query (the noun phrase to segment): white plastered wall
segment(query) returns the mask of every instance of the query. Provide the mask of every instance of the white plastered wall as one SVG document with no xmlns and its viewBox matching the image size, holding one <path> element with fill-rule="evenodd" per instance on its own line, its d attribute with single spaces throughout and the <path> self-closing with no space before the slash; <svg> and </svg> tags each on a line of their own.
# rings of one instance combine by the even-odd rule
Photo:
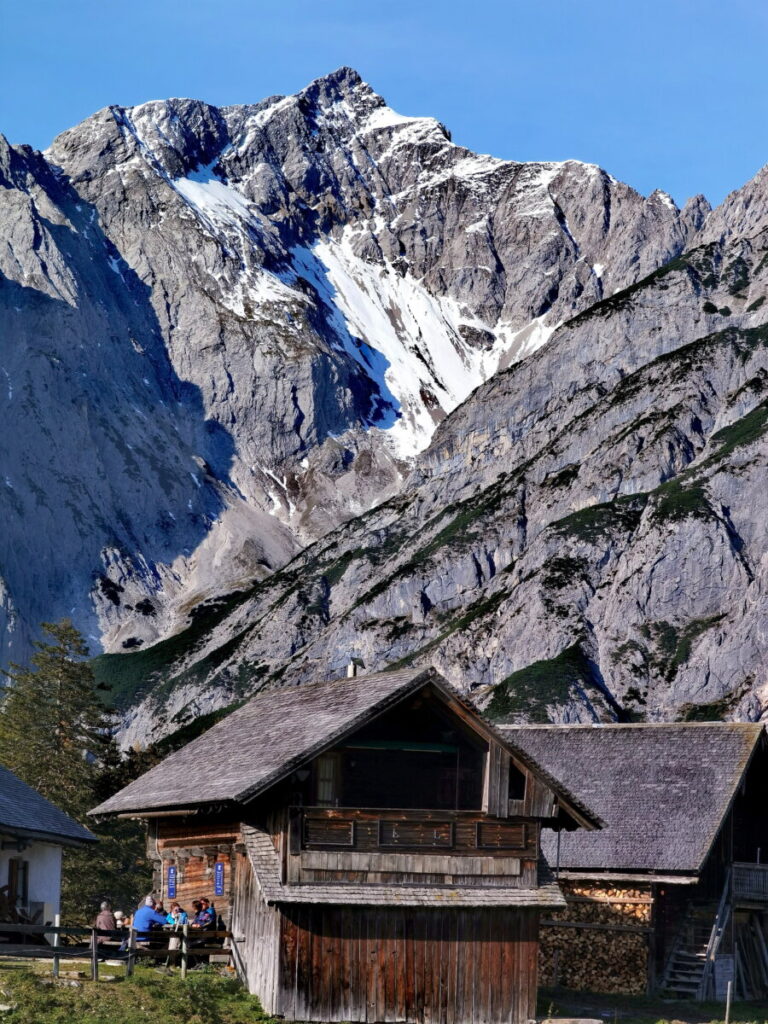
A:
<svg viewBox="0 0 768 1024">
<path fill-rule="evenodd" d="M 11 858 L 19 857 L 29 863 L 28 895 L 30 904 L 43 904 L 43 921 L 50 922 L 60 909 L 60 899 L 62 848 L 58 845 L 31 840 L 24 850 L 16 849 L 16 837 L 2 836 L 2 843 L 9 848 L 0 849 L 0 888 L 8 883 L 9 875 L 8 863 Z"/>
</svg>

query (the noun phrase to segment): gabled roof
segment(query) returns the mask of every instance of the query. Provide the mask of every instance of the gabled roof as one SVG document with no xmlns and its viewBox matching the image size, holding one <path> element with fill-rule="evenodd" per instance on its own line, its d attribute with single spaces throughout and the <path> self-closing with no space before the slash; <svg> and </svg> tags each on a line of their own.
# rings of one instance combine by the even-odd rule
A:
<svg viewBox="0 0 768 1024">
<path fill-rule="evenodd" d="M 566 775 L 579 798 L 595 810 L 606 823 L 602 831 L 561 833 L 559 865 L 563 870 L 616 873 L 653 872 L 697 874 L 702 868 L 761 738 L 763 725 L 751 723 L 668 724 L 577 726 L 501 726 L 501 731 L 554 775 Z M 546 831 L 542 833 L 542 848 L 552 864 L 556 862 L 556 836 Z"/>
<path fill-rule="evenodd" d="M 0 765 L 0 833 L 20 838 L 37 839 L 64 845 L 77 845 L 98 841 L 96 836 L 78 823 L 7 769 Z"/>
<path fill-rule="evenodd" d="M 151 812 L 167 809 L 191 809 L 210 804 L 246 803 L 322 752 L 428 683 L 470 712 L 480 728 L 508 748 L 553 790 L 575 817 L 592 826 L 601 824 L 591 811 L 528 755 L 516 749 L 433 669 L 420 670 L 408 669 L 265 691 L 253 699 L 90 812 L 94 815 Z"/>
</svg>

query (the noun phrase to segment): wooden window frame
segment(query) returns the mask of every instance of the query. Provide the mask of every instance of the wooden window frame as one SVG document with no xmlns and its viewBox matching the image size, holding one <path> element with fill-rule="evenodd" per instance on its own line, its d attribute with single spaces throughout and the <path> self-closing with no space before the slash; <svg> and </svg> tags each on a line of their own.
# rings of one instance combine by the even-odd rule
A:
<svg viewBox="0 0 768 1024">
<path fill-rule="evenodd" d="M 517 851 L 527 849 L 529 844 L 528 827 L 526 822 L 517 822 L 488 820 L 475 822 L 475 844 L 477 849 L 496 850 L 510 850 Z M 483 827 L 494 828 L 519 828 L 521 832 L 521 843 L 518 845 L 503 845 L 484 843 L 480 842 Z"/>
<path fill-rule="evenodd" d="M 331 819 L 337 824 L 345 823 L 349 825 L 349 840 L 310 840 L 308 836 L 308 825 L 314 821 L 305 815 L 302 820 L 302 827 L 301 832 L 303 849 L 322 849 L 327 847 L 334 848 L 353 849 L 356 844 L 356 823 L 354 819 L 340 818 L 342 819 Z M 321 823 L 322 819 L 313 819 Z"/>
<path fill-rule="evenodd" d="M 412 820 L 399 822 L 388 819 L 378 819 L 377 840 L 378 846 L 388 849 L 411 850 L 448 849 L 454 849 L 456 844 L 455 821 Z M 420 826 L 433 829 L 446 826 L 449 830 L 448 843 L 419 844 L 415 843 L 401 843 L 387 842 L 383 837 L 383 828 L 387 826 Z"/>
</svg>

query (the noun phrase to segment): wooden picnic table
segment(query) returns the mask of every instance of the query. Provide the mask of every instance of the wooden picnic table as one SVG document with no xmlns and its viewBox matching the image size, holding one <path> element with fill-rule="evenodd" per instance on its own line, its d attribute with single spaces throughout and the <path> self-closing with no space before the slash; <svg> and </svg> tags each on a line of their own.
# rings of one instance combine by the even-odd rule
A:
<svg viewBox="0 0 768 1024">
<path fill-rule="evenodd" d="M 137 957 L 166 958 L 180 961 L 182 979 L 186 978 L 190 956 L 206 956 L 232 953 L 225 945 L 210 945 L 210 941 L 231 939 L 232 933 L 226 930 L 202 930 L 187 925 L 153 929 L 139 934 L 149 937 L 140 939 L 135 928 L 112 930 L 61 925 L 58 920 L 52 925 L 26 925 L 11 923 L 0 923 L 0 930 L 12 935 L 54 935 L 54 944 L 7 943 L 0 950 L 0 955 L 35 959 L 53 957 L 53 974 L 58 977 L 61 958 L 70 959 L 90 958 L 92 980 L 98 981 L 99 960 L 109 946 L 126 943 L 126 948 L 117 950 L 118 957 L 126 959 L 126 976 L 132 975 Z M 87 936 L 88 943 L 64 944 L 65 936 Z M 175 935 L 181 940 L 177 949 L 168 949 L 168 940 Z M 154 940 L 163 939 L 162 945 L 152 945 Z M 115 940 L 108 943 L 98 939 Z"/>
</svg>

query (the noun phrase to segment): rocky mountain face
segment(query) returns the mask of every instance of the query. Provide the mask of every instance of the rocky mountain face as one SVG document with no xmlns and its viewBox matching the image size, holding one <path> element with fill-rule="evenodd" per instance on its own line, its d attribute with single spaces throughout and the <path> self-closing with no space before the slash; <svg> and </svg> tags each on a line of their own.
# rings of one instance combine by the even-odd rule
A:
<svg viewBox="0 0 768 1024">
<path fill-rule="evenodd" d="M 290 685 L 341 674 L 352 657 L 372 671 L 391 665 L 431 663 L 501 720 L 685 720 L 765 717 L 767 710 L 768 521 L 764 512 L 768 456 L 768 209 L 765 171 L 711 214 L 685 251 L 630 286 L 610 293 L 559 325 L 545 346 L 491 377 L 443 420 L 397 495 L 325 536 L 268 579 L 200 608 L 186 631 L 146 652 L 102 659 L 101 673 L 138 699 L 126 721 L 126 743 L 185 727 L 194 716 L 215 712 L 266 685 Z"/>
<path fill-rule="evenodd" d="M 466 488 L 494 486 L 499 473 L 515 474 L 541 441 L 583 406 L 579 373 L 613 388 L 628 346 L 650 353 L 649 341 L 630 315 L 632 342 L 604 311 L 574 327 L 573 316 L 595 308 L 690 248 L 704 230 L 744 236 L 755 209 L 746 199 L 711 218 L 701 197 L 679 210 L 661 191 L 644 198 L 593 165 L 507 162 L 465 151 L 433 119 L 398 116 L 350 69 L 341 69 L 294 96 L 220 109 L 189 99 L 107 108 L 58 138 L 44 155 L 0 141 L 0 310 L 2 317 L 0 479 L 0 660 L 23 659 L 37 623 L 70 614 L 97 648 L 166 657 L 150 644 L 161 639 L 179 652 L 179 629 L 196 629 L 235 601 L 242 616 L 253 610 L 321 549 L 302 550 L 361 513 L 369 514 L 320 543 L 347 559 L 333 593 L 321 574 L 296 622 L 288 607 L 269 621 L 278 639 L 239 647 L 228 623 L 216 635 L 233 649 L 212 674 L 230 679 L 230 661 L 257 658 L 264 679 L 300 650 L 330 671 L 346 656 L 351 636 L 371 667 L 409 654 L 438 635 L 439 616 L 465 607 L 464 594 L 496 594 L 506 555 L 492 546 L 474 562 L 451 547 L 431 553 L 435 578 L 404 572 L 410 549 L 448 524 L 446 508 L 466 499 Z M 478 661 L 469 675 L 480 683 L 527 660 L 522 650 L 508 650 L 492 670 Z M 520 559 L 534 542 L 534 528 L 505 525 L 509 558 Z M 688 322 L 688 312 L 658 299 L 661 336 Z M 373 587 L 377 595 L 359 606 L 394 626 L 363 628 L 350 606 Z M 590 484 L 586 465 L 562 502 L 584 503 Z M 343 538 L 357 536 L 369 556 L 353 558 Z M 533 477 L 518 500 L 535 505 Z M 398 573 L 396 590 L 383 586 L 389 566 Z M 594 482 L 594 501 L 613 496 Z M 212 673 L 198 669 L 200 694 Z M 287 573 L 257 587 L 289 562 Z M 225 700 L 228 681 L 210 699 Z"/>
</svg>

